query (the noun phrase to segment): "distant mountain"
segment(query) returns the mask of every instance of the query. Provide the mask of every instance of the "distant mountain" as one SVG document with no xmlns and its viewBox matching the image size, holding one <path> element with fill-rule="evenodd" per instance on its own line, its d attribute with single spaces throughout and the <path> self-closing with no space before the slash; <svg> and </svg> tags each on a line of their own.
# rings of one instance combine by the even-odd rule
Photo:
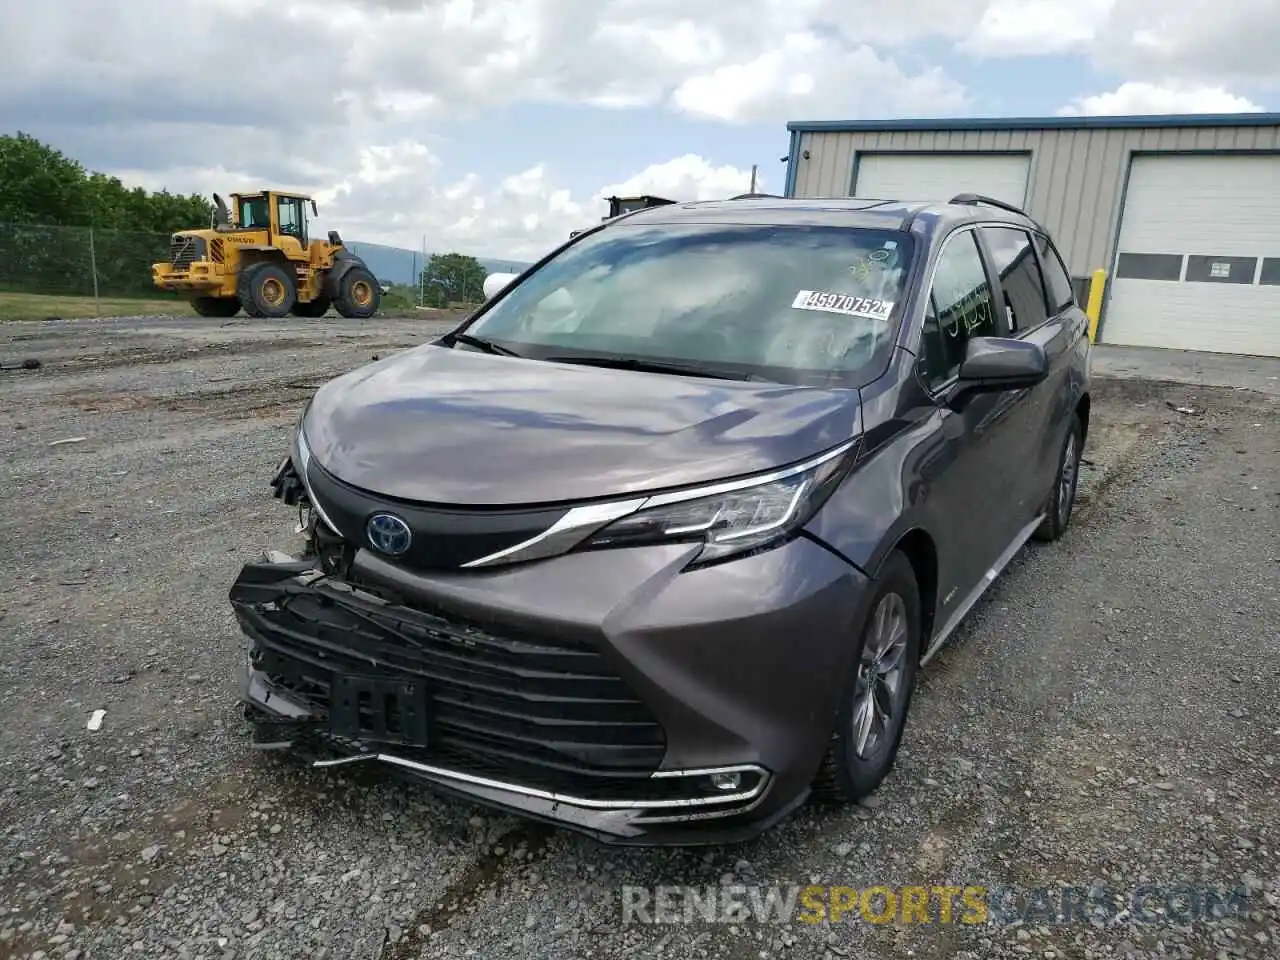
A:
<svg viewBox="0 0 1280 960">
<path fill-rule="evenodd" d="M 350 241 L 345 244 L 350 250 L 364 260 L 377 279 L 385 283 L 408 285 L 417 284 L 424 261 L 422 252 L 380 244 L 358 241 Z M 520 273 L 531 264 L 514 261 L 476 257 L 489 273 Z"/>
</svg>

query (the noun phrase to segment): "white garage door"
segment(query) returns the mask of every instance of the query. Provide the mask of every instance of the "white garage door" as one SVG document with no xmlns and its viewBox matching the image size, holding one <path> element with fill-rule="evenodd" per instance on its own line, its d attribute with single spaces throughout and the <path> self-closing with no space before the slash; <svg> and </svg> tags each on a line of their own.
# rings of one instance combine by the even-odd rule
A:
<svg viewBox="0 0 1280 960">
<path fill-rule="evenodd" d="M 862 153 L 858 155 L 854 196 L 864 198 L 945 201 L 960 193 L 977 193 L 1021 207 L 1026 197 L 1030 157 L 1023 155 L 964 154 L 909 155 L 886 153 Z"/>
<path fill-rule="evenodd" d="M 1280 357 L 1280 156 L 1202 155 L 1198 156 L 1138 156 L 1132 162 L 1110 295 L 1100 335 L 1101 342 Z"/>
</svg>

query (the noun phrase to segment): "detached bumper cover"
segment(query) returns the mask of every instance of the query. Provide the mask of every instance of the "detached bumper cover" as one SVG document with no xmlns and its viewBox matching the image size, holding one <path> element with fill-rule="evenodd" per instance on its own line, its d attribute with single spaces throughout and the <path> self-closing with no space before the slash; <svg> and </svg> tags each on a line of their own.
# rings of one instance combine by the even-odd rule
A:
<svg viewBox="0 0 1280 960">
<path fill-rule="evenodd" d="M 828 557 L 828 579 L 811 577 L 797 603 L 779 611 L 744 612 L 750 622 L 726 623 L 722 636 L 688 621 L 682 578 L 724 579 L 730 566 L 674 576 L 663 592 L 650 580 L 646 592 L 667 593 L 670 623 L 611 604 L 584 635 L 582 610 L 566 611 L 562 629 L 529 629 L 527 609 L 510 611 L 498 626 L 491 611 L 476 609 L 473 617 L 444 613 L 421 594 L 446 587 L 362 554 L 353 583 L 277 554 L 245 566 L 231 591 L 231 603 L 249 642 L 240 689 L 264 746 L 293 749 L 319 766 L 376 763 L 469 798 L 622 843 L 710 843 L 748 837 L 786 815 L 804 800 L 829 732 L 833 675 L 844 676 L 838 645 L 825 638 L 816 662 L 796 662 L 810 650 L 799 630 L 814 634 L 815 615 L 835 629 L 856 616 L 850 569 L 813 543 L 801 541 L 738 563 L 778 566 L 789 551 Z M 489 576 L 495 595 L 522 608 L 520 582 L 540 566 L 581 564 L 582 558 L 565 558 Z M 794 681 L 811 676 L 812 688 L 751 707 L 773 680 Z M 726 662 L 736 629 L 744 657 L 764 651 L 757 663 Z M 614 551 L 593 562 L 635 564 L 637 551 Z M 675 557 L 647 550 L 658 579 Z"/>
</svg>

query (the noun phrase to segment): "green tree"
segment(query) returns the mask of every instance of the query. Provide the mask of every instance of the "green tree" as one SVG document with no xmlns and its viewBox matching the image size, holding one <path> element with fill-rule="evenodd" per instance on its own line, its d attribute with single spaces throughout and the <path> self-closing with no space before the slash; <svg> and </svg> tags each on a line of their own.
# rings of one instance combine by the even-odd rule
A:
<svg viewBox="0 0 1280 960">
<path fill-rule="evenodd" d="M 88 223 L 89 211 L 86 185 L 88 176 L 80 164 L 34 138 L 20 132 L 15 136 L 0 136 L 0 222 L 18 223 L 69 224 Z"/>
<path fill-rule="evenodd" d="M 425 305 L 435 307 L 446 307 L 451 303 L 475 303 L 483 299 L 482 288 L 488 271 L 475 257 L 456 253 L 434 254 L 429 258 L 421 276 Z"/>
<path fill-rule="evenodd" d="M 102 229 L 162 233 L 208 226 L 212 210 L 210 199 L 196 195 L 181 196 L 164 191 L 150 193 L 139 187 L 127 187 L 117 178 L 87 171 L 78 161 L 20 131 L 14 136 L 0 134 L 0 223 L 58 226 L 91 226 Z"/>
</svg>

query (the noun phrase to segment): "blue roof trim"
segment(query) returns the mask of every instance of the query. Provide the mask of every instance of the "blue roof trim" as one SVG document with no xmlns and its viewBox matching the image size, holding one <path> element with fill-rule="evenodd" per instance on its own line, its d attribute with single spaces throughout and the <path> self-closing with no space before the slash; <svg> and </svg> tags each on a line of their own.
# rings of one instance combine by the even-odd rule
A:
<svg viewBox="0 0 1280 960">
<path fill-rule="evenodd" d="M 790 135 L 790 142 L 786 169 L 784 191 L 783 196 L 787 198 L 794 198 L 797 178 L 799 154 L 799 145 L 800 137 L 798 132 L 792 131 Z"/>
<path fill-rule="evenodd" d="M 792 121 L 787 123 L 787 130 L 794 133 L 840 132 L 916 131 L 991 130 L 1146 128 L 1157 127 L 1280 126 L 1280 113 L 1239 113 L 1235 114 L 1188 114 L 1109 116 L 1075 116 L 990 118 L 974 117 L 848 121 Z"/>
</svg>

